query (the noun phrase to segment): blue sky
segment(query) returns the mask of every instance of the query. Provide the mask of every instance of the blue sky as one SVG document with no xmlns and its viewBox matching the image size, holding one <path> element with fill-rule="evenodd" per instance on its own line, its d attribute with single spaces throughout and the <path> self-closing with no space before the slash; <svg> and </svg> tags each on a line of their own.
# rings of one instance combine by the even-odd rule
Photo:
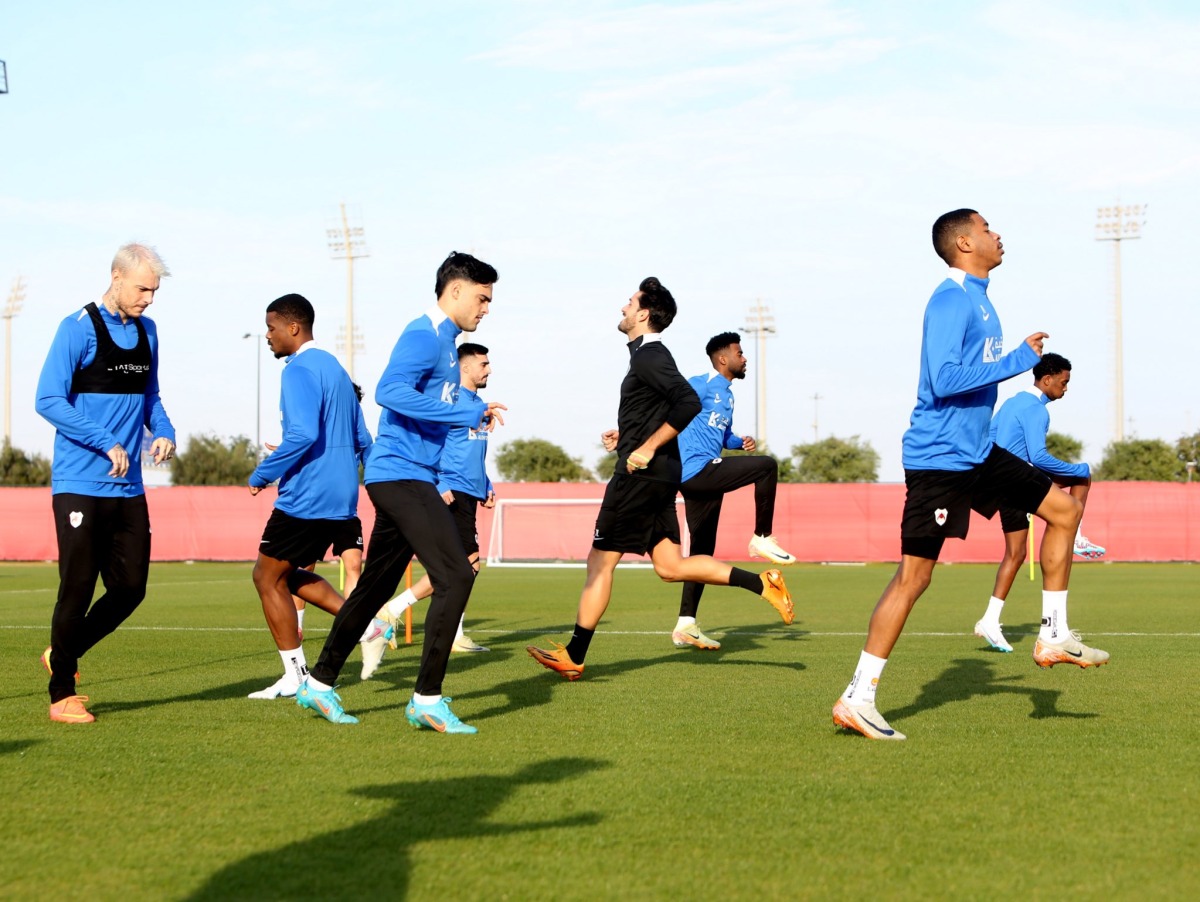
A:
<svg viewBox="0 0 1200 902">
<path fill-rule="evenodd" d="M 1200 428 L 1194 349 L 1200 318 L 1187 265 L 1188 223 L 1200 196 L 1200 12 L 1187 3 L 1016 2 L 972 4 L 746 0 L 702 3 L 391 3 L 0 3 L 0 58 L 8 63 L 10 94 L 0 96 L 0 301 L 18 274 L 29 284 L 24 309 L 14 322 L 13 439 L 19 447 L 49 453 L 53 432 L 32 410 L 37 376 L 58 321 L 105 290 L 112 251 L 131 238 L 155 244 L 172 269 L 151 312 L 161 328 L 163 397 L 179 433 L 255 434 L 255 347 L 241 335 L 260 331 L 265 304 L 295 290 L 317 305 L 317 340 L 332 350 L 345 314 L 345 264 L 329 258 L 324 231 L 343 200 L 360 214 L 371 256 L 356 265 L 356 322 L 365 339 L 355 373 L 371 394 L 401 328 L 433 302 L 433 272 L 450 249 L 470 250 L 499 268 L 494 307 L 475 338 L 491 348 L 494 374 L 488 396 L 511 407 L 500 439 L 544 436 L 593 464 L 601 430 L 615 424 L 617 390 L 626 362 L 618 311 L 643 276 L 657 274 L 680 300 L 680 315 L 665 337 L 686 376 L 707 370 L 702 346 L 712 333 L 741 327 L 756 297 L 770 305 L 779 332 L 767 342 L 767 440 L 777 452 L 813 438 L 814 394 L 820 394 L 819 435 L 862 436 L 882 455 L 881 478 L 900 480 L 900 440 L 914 401 L 922 308 L 944 271 L 928 244 L 934 217 L 959 205 L 978 208 L 1003 236 L 1007 254 L 991 285 L 1010 348 L 1038 329 L 1075 364 L 1071 393 L 1052 409 L 1053 428 L 1080 437 L 1094 463 L 1112 437 L 1112 246 L 1094 240 L 1096 208 L 1116 201 L 1149 204 L 1145 238 L 1124 244 L 1125 407 L 1132 435 L 1171 440 Z M 278 363 L 263 354 L 263 438 L 277 434 Z M 736 431 L 755 432 L 754 381 L 760 365 L 748 340 L 752 375 L 740 387 Z M 1000 387 L 1002 398 L 1026 386 L 1022 376 Z"/>
</svg>

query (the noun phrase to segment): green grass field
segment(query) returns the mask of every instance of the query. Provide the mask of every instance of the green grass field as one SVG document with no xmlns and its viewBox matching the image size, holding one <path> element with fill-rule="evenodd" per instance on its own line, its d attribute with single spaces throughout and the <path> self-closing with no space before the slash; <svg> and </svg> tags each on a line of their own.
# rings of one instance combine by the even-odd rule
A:
<svg viewBox="0 0 1200 902">
<path fill-rule="evenodd" d="M 516 899 L 1039 898 L 1195 898 L 1200 889 L 1200 738 L 1195 697 L 1200 566 L 1077 564 L 1073 575 L 1071 625 L 1114 656 L 1106 668 L 1038 670 L 1030 659 L 1041 607 L 1038 587 L 1021 576 L 1004 617 L 1015 654 L 991 652 L 970 633 L 991 588 L 992 567 L 942 566 L 911 619 L 880 686 L 879 708 L 910 740 L 880 744 L 835 729 L 829 710 L 852 673 L 872 606 L 892 568 L 793 567 L 787 573 L 797 604 L 796 624 L 785 628 L 765 603 L 735 589 L 708 589 L 700 624 L 724 645 L 716 653 L 674 649 L 669 640 L 679 595 L 645 570 L 623 570 L 580 682 L 568 683 L 531 662 L 523 646 L 569 633 L 582 574 L 574 570 L 484 570 L 468 612 L 468 631 L 492 653 L 453 657 L 446 685 L 458 715 L 481 730 L 477 736 L 446 736 L 410 729 L 401 715 L 416 673 L 420 642 L 389 655 L 374 680 L 360 683 L 356 650 L 339 689 L 358 726 L 333 726 L 287 701 L 250 701 L 244 695 L 275 680 L 280 664 L 264 625 L 247 564 L 154 565 L 148 599 L 130 621 L 83 660 L 81 688 L 98 720 L 88 727 L 51 724 L 38 656 L 46 643 L 57 576 L 50 565 L 0 564 L 0 772 L 3 790 L 0 897 L 59 899 Z M 330 619 L 314 610 L 306 621 L 306 652 L 315 662 Z"/>
</svg>

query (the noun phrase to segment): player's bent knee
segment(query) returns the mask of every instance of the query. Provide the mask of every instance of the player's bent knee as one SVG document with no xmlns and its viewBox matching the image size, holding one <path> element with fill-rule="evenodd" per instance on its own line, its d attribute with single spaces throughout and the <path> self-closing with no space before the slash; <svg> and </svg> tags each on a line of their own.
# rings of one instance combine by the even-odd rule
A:
<svg viewBox="0 0 1200 902">
<path fill-rule="evenodd" d="M 1084 506 L 1079 500 L 1068 493 L 1052 489 L 1050 493 L 1036 512 L 1039 517 L 1049 524 L 1056 527 L 1073 530 L 1078 526 L 1083 514 Z"/>
</svg>

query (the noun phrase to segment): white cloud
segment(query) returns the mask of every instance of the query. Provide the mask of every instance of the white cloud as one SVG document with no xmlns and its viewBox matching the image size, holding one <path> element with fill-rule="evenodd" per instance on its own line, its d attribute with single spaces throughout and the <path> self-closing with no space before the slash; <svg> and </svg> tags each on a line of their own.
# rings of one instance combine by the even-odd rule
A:
<svg viewBox="0 0 1200 902">
<path fill-rule="evenodd" d="M 520 34 L 498 48 L 479 54 L 477 58 L 505 65 L 565 72 L 621 72 L 684 66 L 725 54 L 764 53 L 793 45 L 853 34 L 861 29 L 856 14 L 836 9 L 836 4 L 820 0 L 750 0 L 746 2 L 713 2 L 676 5 L 648 4 L 616 9 L 591 10 L 578 15 L 551 14 L 549 20 Z"/>
</svg>

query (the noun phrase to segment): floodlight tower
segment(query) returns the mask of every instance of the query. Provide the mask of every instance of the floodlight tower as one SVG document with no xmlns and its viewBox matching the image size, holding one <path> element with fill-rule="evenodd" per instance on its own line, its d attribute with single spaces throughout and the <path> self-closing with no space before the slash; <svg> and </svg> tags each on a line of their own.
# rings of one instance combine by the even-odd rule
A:
<svg viewBox="0 0 1200 902">
<path fill-rule="evenodd" d="M 353 298 L 354 272 L 354 259 L 370 256 L 365 245 L 364 229 L 360 224 L 351 225 L 344 202 L 339 207 L 340 217 L 338 222 L 327 229 L 328 246 L 334 259 L 344 258 L 347 263 L 347 296 L 346 319 L 339 342 L 345 353 L 346 369 L 352 380 L 354 379 L 354 356 L 356 351 L 363 350 L 363 343 L 360 335 L 354 325 Z"/>
<path fill-rule="evenodd" d="M 0 94 L 8 94 L 8 86 L 6 64 L 3 60 L 0 60 Z"/>
<path fill-rule="evenodd" d="M 767 446 L 766 387 L 766 338 L 776 333 L 774 318 L 769 309 L 760 299 L 756 299 L 748 312 L 746 323 L 741 330 L 745 333 L 756 336 L 756 357 L 755 361 L 757 394 L 756 422 L 757 440 L 763 446 Z"/>
<path fill-rule="evenodd" d="M 1124 441 L 1125 435 L 1123 373 L 1122 279 L 1121 270 L 1121 241 L 1140 238 L 1148 205 L 1133 205 L 1123 206 L 1119 204 L 1115 206 L 1097 208 L 1096 240 L 1113 242 L 1114 254 L 1114 317 L 1115 323 L 1114 362 L 1114 433 L 1116 441 Z"/>
<path fill-rule="evenodd" d="M 12 320 L 21 310 L 24 297 L 24 284 L 21 276 L 17 276 L 0 317 L 5 320 L 5 368 L 4 391 L 4 441 L 11 446 L 12 431 L 11 426 L 11 388 L 12 334 Z"/>
</svg>

